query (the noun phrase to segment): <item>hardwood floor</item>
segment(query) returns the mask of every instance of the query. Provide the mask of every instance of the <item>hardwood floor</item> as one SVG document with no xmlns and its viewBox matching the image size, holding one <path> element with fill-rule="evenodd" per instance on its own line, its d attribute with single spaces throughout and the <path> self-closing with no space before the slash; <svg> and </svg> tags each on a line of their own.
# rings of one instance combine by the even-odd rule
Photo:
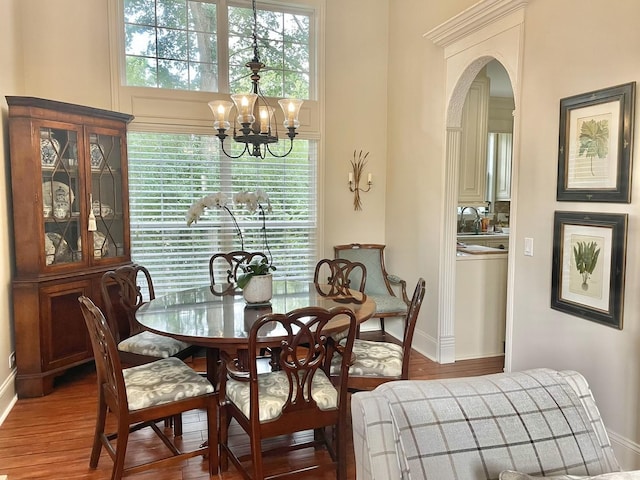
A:
<svg viewBox="0 0 640 480">
<path fill-rule="evenodd" d="M 109 479 L 112 465 L 107 453 L 103 451 L 97 470 L 91 470 L 88 466 L 95 420 L 96 394 L 95 372 L 91 366 L 83 366 L 70 371 L 58 379 L 54 392 L 45 397 L 19 400 L 0 428 L 0 478 L 4 473 L 11 480 L 37 479 L 68 480 L 98 480 Z M 503 368 L 503 357 L 464 361 L 443 365 L 437 364 L 414 352 L 411 359 L 410 379 L 428 379 L 479 375 L 500 372 Z M 201 457 L 195 457 L 179 467 L 130 476 L 126 478 L 162 480 L 196 480 L 207 479 L 206 466 Z M 135 462 L 156 454 L 165 455 L 165 449 L 147 429 L 131 435 L 127 455 L 127 462 Z M 201 443 L 206 438 L 205 412 L 193 411 L 183 416 L 183 442 L 188 445 Z M 325 461 L 329 457 L 325 451 L 307 451 L 301 450 L 283 457 L 274 458 L 267 463 L 274 469 L 283 468 L 307 461 L 311 455 L 318 461 Z M 234 432 L 233 438 L 237 445 L 248 448 L 247 439 L 238 427 Z M 349 457 L 348 470 L 350 479 L 356 479 L 352 445 L 349 444 Z M 219 476 L 225 480 L 239 480 L 240 476 L 231 465 L 228 471 Z M 203 368 L 204 359 L 195 359 L 194 368 Z M 303 433 L 294 438 L 282 439 L 288 442 L 304 438 L 308 433 Z M 365 337 L 380 335 L 368 333 Z M 335 478 L 331 475 L 325 478 Z"/>
</svg>

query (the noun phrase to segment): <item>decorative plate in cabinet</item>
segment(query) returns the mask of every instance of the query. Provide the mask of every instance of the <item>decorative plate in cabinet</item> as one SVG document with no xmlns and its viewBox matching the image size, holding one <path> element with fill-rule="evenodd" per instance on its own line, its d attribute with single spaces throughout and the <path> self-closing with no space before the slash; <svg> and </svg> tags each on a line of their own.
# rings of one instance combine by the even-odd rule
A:
<svg viewBox="0 0 640 480">
<path fill-rule="evenodd" d="M 58 158 L 58 153 L 60 149 L 60 145 L 57 139 L 55 139 L 52 132 L 48 130 L 40 130 L 40 138 L 41 164 L 44 169 L 53 169 Z"/>
<path fill-rule="evenodd" d="M 72 189 L 69 186 L 62 182 L 56 181 L 46 181 L 42 183 L 43 199 L 43 215 L 46 217 L 50 217 L 52 213 L 54 217 L 58 219 L 64 219 L 69 217 L 71 212 L 71 206 L 74 200 L 75 196 Z"/>
<path fill-rule="evenodd" d="M 106 236 L 102 233 L 98 231 L 93 231 L 94 247 L 94 258 L 101 259 L 99 258 L 112 256 L 112 252 L 114 251 L 113 247 L 110 241 L 107 241 Z M 81 239 L 79 236 L 77 243 L 78 252 L 82 250 L 82 244 Z"/>
</svg>

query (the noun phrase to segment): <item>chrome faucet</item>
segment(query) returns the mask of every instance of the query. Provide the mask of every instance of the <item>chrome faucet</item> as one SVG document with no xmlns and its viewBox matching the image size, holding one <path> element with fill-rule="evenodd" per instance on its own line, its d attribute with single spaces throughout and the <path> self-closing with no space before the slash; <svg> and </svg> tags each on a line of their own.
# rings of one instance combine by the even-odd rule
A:
<svg viewBox="0 0 640 480">
<path fill-rule="evenodd" d="M 470 209 L 474 211 L 476 216 L 475 220 L 473 221 L 473 225 L 475 233 L 478 234 L 480 230 L 480 226 L 481 220 L 480 215 L 476 207 L 470 206 L 464 206 L 460 213 L 459 226 L 458 231 L 461 232 L 464 230 L 464 214 L 465 210 Z"/>
</svg>

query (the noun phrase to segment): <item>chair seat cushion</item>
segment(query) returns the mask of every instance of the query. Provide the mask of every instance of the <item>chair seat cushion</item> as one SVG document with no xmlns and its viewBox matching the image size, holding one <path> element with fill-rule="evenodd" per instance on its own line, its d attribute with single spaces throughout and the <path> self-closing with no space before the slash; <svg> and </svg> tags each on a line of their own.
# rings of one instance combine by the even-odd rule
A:
<svg viewBox="0 0 640 480">
<path fill-rule="evenodd" d="M 375 302 L 376 306 L 374 317 L 378 314 L 398 313 L 399 316 L 406 313 L 408 308 L 406 303 L 400 298 L 390 295 L 369 295 L 367 296 Z"/>
<path fill-rule="evenodd" d="M 260 403 L 259 414 L 261 423 L 276 419 L 280 416 L 289 393 L 289 386 L 287 374 L 283 371 L 276 371 L 258 375 L 259 403 Z M 320 410 L 329 410 L 337 408 L 338 400 L 338 392 L 322 370 L 317 370 L 313 378 L 311 395 L 318 405 Z M 246 417 L 250 419 L 250 386 L 248 382 L 228 378 L 226 385 L 226 397 L 241 410 Z"/>
<path fill-rule="evenodd" d="M 207 394 L 214 392 L 214 387 L 208 380 L 200 375 L 178 358 L 173 357 L 130 368 L 122 369 L 127 393 L 128 405 L 130 411 L 138 410 L 154 406 Z"/>
<path fill-rule="evenodd" d="M 350 365 L 349 370 L 349 376 L 357 376 L 361 377 L 365 376 L 384 377 L 400 377 L 402 373 L 402 369 L 403 351 L 401 346 L 393 343 L 361 340 L 355 338 L 352 353 L 353 361 Z M 340 364 L 340 359 L 338 354 L 333 356 L 331 368 L 331 374 L 335 375 L 339 374 Z"/>
<path fill-rule="evenodd" d="M 118 345 L 118 350 L 125 352 L 161 358 L 167 358 L 175 355 L 179 352 L 191 346 L 186 343 L 167 336 L 161 335 L 145 331 L 128 338 L 122 341 Z"/>
</svg>

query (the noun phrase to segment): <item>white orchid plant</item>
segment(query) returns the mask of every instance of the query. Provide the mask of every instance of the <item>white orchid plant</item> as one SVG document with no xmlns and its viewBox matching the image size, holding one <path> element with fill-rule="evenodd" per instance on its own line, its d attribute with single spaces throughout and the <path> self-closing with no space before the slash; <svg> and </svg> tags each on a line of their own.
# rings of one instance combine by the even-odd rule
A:
<svg viewBox="0 0 640 480">
<path fill-rule="evenodd" d="M 271 271 L 275 271 L 276 267 L 272 265 L 272 256 L 268 244 L 266 226 L 266 212 L 272 212 L 272 206 L 270 202 L 268 194 L 262 189 L 256 189 L 254 192 L 244 191 L 237 193 L 233 196 L 233 204 L 245 207 L 249 213 L 254 213 L 258 210 L 262 220 L 262 233 L 265 247 L 269 256 L 268 264 L 263 261 L 257 264 L 241 265 L 241 267 L 244 272 L 241 276 L 243 285 L 240 285 L 240 278 L 237 280 L 241 289 L 247 284 L 251 277 L 255 275 L 265 275 Z M 187 225 L 189 226 L 193 223 L 197 223 L 207 208 L 216 208 L 226 210 L 233 220 L 237 234 L 241 240 L 242 251 L 244 248 L 244 238 L 241 230 L 233 213 L 229 207 L 228 197 L 223 192 L 217 192 L 201 198 L 193 203 L 188 210 L 186 215 Z"/>
<path fill-rule="evenodd" d="M 188 210 L 186 215 L 187 225 L 189 226 L 193 223 L 197 223 L 203 214 L 206 208 L 217 208 L 226 210 L 231 215 L 235 223 L 235 218 L 228 206 L 228 198 L 223 192 L 217 192 L 216 193 L 205 196 L 193 203 Z M 240 206 L 245 206 L 250 213 L 253 213 L 259 209 L 263 212 L 265 211 L 263 204 L 267 206 L 266 211 L 270 213 L 272 209 L 268 194 L 261 189 L 258 189 L 254 192 L 245 191 L 237 193 L 233 196 L 233 203 Z"/>
</svg>

